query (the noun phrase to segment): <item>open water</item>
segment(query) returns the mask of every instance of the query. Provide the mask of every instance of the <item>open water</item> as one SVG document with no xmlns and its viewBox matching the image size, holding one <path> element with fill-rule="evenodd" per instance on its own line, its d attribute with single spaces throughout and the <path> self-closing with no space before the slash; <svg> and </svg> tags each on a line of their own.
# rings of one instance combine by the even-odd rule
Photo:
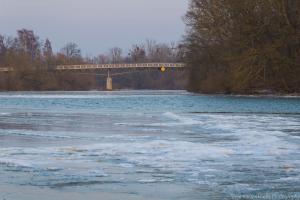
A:
<svg viewBox="0 0 300 200">
<path fill-rule="evenodd" d="M 117 91 L 114 92 L 29 92 L 0 93 L 0 199 L 45 200 L 50 199 L 150 199 L 173 200 L 182 199 L 190 200 L 207 199 L 300 199 L 300 97 L 255 97 L 211 95 L 197 95 L 182 91 Z"/>
</svg>

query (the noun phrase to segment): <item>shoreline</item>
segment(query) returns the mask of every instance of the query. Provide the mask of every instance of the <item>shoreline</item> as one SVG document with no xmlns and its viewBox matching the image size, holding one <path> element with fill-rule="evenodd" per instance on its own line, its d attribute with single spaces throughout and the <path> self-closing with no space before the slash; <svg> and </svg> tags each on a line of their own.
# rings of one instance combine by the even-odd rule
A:
<svg viewBox="0 0 300 200">
<path fill-rule="evenodd" d="M 261 93 L 224 93 L 218 92 L 214 93 L 200 92 L 191 91 L 182 89 L 161 89 L 163 90 L 155 89 L 117 89 L 115 90 L 110 91 L 104 90 L 48 90 L 50 91 L 46 90 L 41 91 L 37 90 L 27 91 L 26 90 L 18 91 L 10 90 L 12 91 L 0 91 L 0 94 L 9 93 L 13 94 L 14 93 L 50 93 L 48 94 L 55 93 L 74 93 L 78 92 L 89 93 L 98 93 L 96 92 L 104 93 L 125 92 L 130 92 L 134 91 L 139 92 L 171 92 L 173 93 L 177 91 L 180 92 L 186 92 L 195 95 L 207 95 L 235 97 L 258 97 L 273 98 L 277 97 L 284 98 L 300 98 L 300 93 L 265 93 L 267 94 Z"/>
<path fill-rule="evenodd" d="M 195 91 L 185 90 L 187 91 L 195 94 L 212 95 L 230 96 L 251 97 L 292 97 L 300 97 L 300 93 L 287 93 L 277 92 L 265 91 L 267 92 L 261 91 L 255 91 L 247 93 L 242 93 L 234 92 L 230 93 L 226 92 L 209 92 Z"/>
</svg>

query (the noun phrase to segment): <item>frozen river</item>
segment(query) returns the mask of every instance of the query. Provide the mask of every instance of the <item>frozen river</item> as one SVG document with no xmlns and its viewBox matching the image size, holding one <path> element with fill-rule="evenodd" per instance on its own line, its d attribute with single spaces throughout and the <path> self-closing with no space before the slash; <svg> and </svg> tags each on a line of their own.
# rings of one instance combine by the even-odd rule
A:
<svg viewBox="0 0 300 200">
<path fill-rule="evenodd" d="M 300 199 L 300 98 L 251 97 L 196 95 L 182 91 L 119 91 L 117 92 L 94 92 L 0 93 L 0 200 L 20 199 L 24 200 L 81 199 L 140 199 L 180 200 L 217 199 Z"/>
</svg>

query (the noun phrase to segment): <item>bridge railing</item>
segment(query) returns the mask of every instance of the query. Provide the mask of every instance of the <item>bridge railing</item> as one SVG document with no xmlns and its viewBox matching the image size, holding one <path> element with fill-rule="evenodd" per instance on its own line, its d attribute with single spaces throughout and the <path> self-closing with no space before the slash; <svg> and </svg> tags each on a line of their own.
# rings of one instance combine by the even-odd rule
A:
<svg viewBox="0 0 300 200">
<path fill-rule="evenodd" d="M 59 65 L 54 68 L 56 70 L 72 70 L 91 69 L 120 69 L 125 68 L 123 69 L 128 69 L 133 68 L 131 69 L 144 68 L 158 68 L 162 67 L 169 68 L 184 68 L 187 66 L 183 63 L 121 63 L 119 64 L 93 64 L 73 65 Z M 10 72 L 14 71 L 14 68 L 12 67 L 0 67 L 0 72 Z"/>
<path fill-rule="evenodd" d="M 0 72 L 10 72 L 15 70 L 11 67 L 0 67 Z"/>
<path fill-rule="evenodd" d="M 94 64 L 74 65 L 60 65 L 55 68 L 57 70 L 69 70 L 88 69 L 112 69 L 131 68 L 157 68 L 161 67 L 170 68 L 184 68 L 186 64 L 182 63 L 135 63 L 131 64 L 125 63 L 121 63 L 119 64 Z"/>
</svg>

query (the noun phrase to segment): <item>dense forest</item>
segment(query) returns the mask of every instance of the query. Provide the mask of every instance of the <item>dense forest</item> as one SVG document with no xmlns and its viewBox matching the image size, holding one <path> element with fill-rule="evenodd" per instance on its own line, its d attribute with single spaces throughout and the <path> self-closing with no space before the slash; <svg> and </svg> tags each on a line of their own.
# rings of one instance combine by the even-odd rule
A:
<svg viewBox="0 0 300 200">
<path fill-rule="evenodd" d="M 95 64 L 108 63 L 169 62 L 185 62 L 190 69 L 188 87 L 190 91 L 210 93 L 264 93 L 268 92 L 295 93 L 300 93 L 300 0 L 190 0 L 188 12 L 184 18 L 187 27 L 187 31 L 182 42 L 178 44 L 173 43 L 167 44 L 158 43 L 152 40 L 148 40 L 142 44 L 134 45 L 125 53 L 121 48 L 115 47 L 110 49 L 107 53 L 92 57 L 83 57 L 80 48 L 74 43 L 68 43 L 58 52 L 53 52 L 50 39 L 42 40 L 31 30 L 18 30 L 15 37 L 0 35 L 0 67 L 13 67 L 15 71 L 7 73 L 0 73 L 0 90 L 4 91 L 17 90 L 100 90 L 105 88 L 105 77 L 89 73 L 59 72 L 54 70 L 55 66 L 63 64 L 76 64 L 91 63 Z M 164 73 L 158 71 L 141 71 L 114 78 L 114 88 L 119 89 L 181 89 L 185 88 L 188 76 L 185 71 L 168 71 Z"/>
<path fill-rule="evenodd" d="M 126 55 L 121 48 L 115 47 L 110 49 L 107 53 L 92 57 L 83 57 L 81 51 L 76 43 L 68 43 L 57 53 L 53 52 L 51 43 L 49 39 L 42 40 L 31 30 L 22 29 L 17 31 L 17 37 L 0 35 L 0 67 L 12 67 L 15 71 L 6 73 L 0 72 L 0 91 L 41 91 L 45 90 L 49 91 L 62 90 L 100 90 L 105 89 L 106 76 L 97 76 L 96 74 L 107 72 L 83 72 L 79 73 L 70 71 L 64 72 L 59 72 L 54 70 L 54 66 L 65 64 L 92 64 L 115 63 L 163 62 L 175 62 L 182 61 L 183 57 L 182 48 L 180 48 L 174 43 L 168 44 L 158 43 L 153 40 L 148 40 L 142 44 L 132 46 Z M 150 71 L 141 71 L 128 74 L 122 76 L 114 77 L 113 83 L 115 89 L 184 89 L 187 82 L 187 74 L 183 71 L 167 71 L 164 73 L 158 70 Z"/>
<path fill-rule="evenodd" d="M 190 82 L 189 86 L 190 90 L 198 92 L 243 93 L 268 92 L 291 93 L 300 92 L 300 0 L 190 0 L 190 4 L 185 19 L 188 29 L 184 39 L 185 57 L 186 63 L 191 67 Z"/>
</svg>

